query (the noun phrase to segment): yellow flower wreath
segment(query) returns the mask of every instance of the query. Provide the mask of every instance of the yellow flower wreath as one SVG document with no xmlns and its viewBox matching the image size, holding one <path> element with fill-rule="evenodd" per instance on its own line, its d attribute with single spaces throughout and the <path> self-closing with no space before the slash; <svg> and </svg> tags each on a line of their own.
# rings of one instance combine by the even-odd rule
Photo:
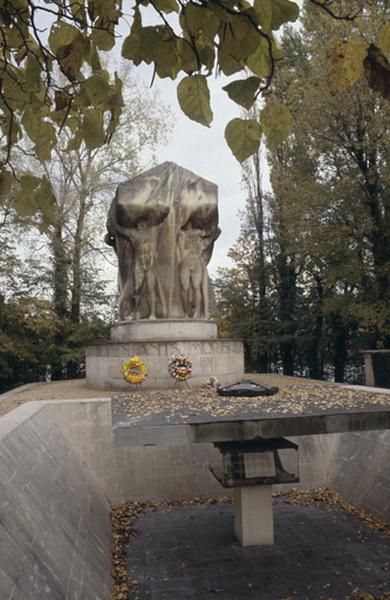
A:
<svg viewBox="0 0 390 600">
<path fill-rule="evenodd" d="M 139 356 L 133 356 L 122 364 L 121 369 L 124 380 L 131 384 L 139 384 L 143 382 L 148 374 L 148 370 L 145 364 Z"/>
</svg>

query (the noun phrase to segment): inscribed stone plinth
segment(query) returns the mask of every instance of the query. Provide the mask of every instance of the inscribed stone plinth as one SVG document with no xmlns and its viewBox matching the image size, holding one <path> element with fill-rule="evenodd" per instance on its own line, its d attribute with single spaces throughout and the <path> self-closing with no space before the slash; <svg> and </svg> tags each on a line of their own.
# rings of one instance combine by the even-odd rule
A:
<svg viewBox="0 0 390 600">
<path fill-rule="evenodd" d="M 149 373 L 141 388 L 150 389 L 170 388 L 180 385 L 184 388 L 188 387 L 197 387 L 205 383 L 214 375 L 222 385 L 238 380 L 243 376 L 244 366 L 242 342 L 238 340 L 218 339 L 208 340 L 180 340 L 160 340 L 125 342 L 113 342 L 86 347 L 87 382 L 89 387 L 100 389 L 123 390 L 130 390 L 129 384 L 123 380 L 120 369 L 123 362 L 131 356 L 138 355 L 147 363 Z M 169 375 L 168 366 L 171 356 L 176 353 L 182 353 L 189 356 L 192 362 L 192 375 L 186 383 L 177 384 L 173 378 Z"/>
</svg>

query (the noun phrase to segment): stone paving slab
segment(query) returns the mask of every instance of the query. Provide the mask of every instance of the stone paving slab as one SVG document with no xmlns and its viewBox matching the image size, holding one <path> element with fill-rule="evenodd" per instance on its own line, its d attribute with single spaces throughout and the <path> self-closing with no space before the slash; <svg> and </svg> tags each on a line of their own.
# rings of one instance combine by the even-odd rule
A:
<svg viewBox="0 0 390 600">
<path fill-rule="evenodd" d="M 229 505 L 197 505 L 162 509 L 148 513 L 135 522 L 137 534 L 128 545 L 128 574 L 138 582 L 138 590 L 130 591 L 129 600 L 298 600 L 340 600 L 346 598 L 364 598 L 363 593 L 372 594 L 371 598 L 390 598 L 390 539 L 382 536 L 358 518 L 343 510 L 329 507 L 325 510 L 315 506 L 301 506 L 287 503 L 282 496 L 276 500 L 274 515 L 275 521 L 275 546 L 242 548 L 235 539 L 233 531 L 233 507 Z M 351 595 L 357 588 L 362 595 Z"/>
</svg>

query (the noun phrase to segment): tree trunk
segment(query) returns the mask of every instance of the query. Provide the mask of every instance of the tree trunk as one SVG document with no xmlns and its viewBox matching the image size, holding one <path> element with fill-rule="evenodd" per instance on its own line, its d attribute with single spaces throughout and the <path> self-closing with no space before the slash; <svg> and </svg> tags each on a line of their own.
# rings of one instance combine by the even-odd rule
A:
<svg viewBox="0 0 390 600">
<path fill-rule="evenodd" d="M 348 334 L 347 330 L 343 324 L 340 316 L 336 314 L 331 314 L 330 321 L 333 337 L 333 359 L 335 379 L 336 382 L 344 382 L 345 371 L 345 367 L 347 359 L 347 348 Z"/>
<path fill-rule="evenodd" d="M 82 284 L 81 267 L 81 257 L 86 211 L 86 206 L 87 196 L 83 189 L 79 199 L 79 209 L 76 226 L 76 230 L 74 235 L 72 261 L 71 266 L 72 275 L 71 288 L 71 302 L 70 321 L 76 326 L 80 325 Z M 78 361 L 69 361 L 67 365 L 67 378 L 76 378 L 80 376 L 80 365 Z"/>
<path fill-rule="evenodd" d="M 65 321 L 68 316 L 68 259 L 66 253 L 65 243 L 63 239 L 63 226 L 61 220 L 57 219 L 51 241 L 53 256 L 53 298 L 54 310 L 61 320 Z M 63 378 L 64 374 L 64 366 L 62 360 L 62 349 L 64 345 L 65 337 L 64 329 L 60 328 L 54 338 L 55 348 L 54 359 L 51 365 L 51 376 L 52 380 L 59 380 Z"/>
<path fill-rule="evenodd" d="M 79 202 L 79 210 L 74 238 L 73 254 L 72 259 L 72 274 L 71 297 L 71 321 L 76 324 L 80 323 L 81 288 L 81 255 L 83 239 L 83 235 L 86 212 L 86 196 L 84 192 L 81 195 Z"/>
<path fill-rule="evenodd" d="M 269 334 L 269 311 L 267 299 L 267 293 L 268 281 L 265 256 L 264 239 L 265 222 L 264 221 L 264 200 L 261 185 L 260 156 L 258 152 L 253 159 L 253 167 L 252 171 L 253 177 L 253 198 L 257 239 L 258 255 L 258 274 L 259 296 L 258 321 L 258 331 L 259 337 L 266 341 Z M 260 345 L 257 355 L 257 365 L 259 372 L 267 372 L 269 369 L 269 354 L 267 348 L 267 342 L 263 343 L 259 339 Z"/>
<path fill-rule="evenodd" d="M 68 315 L 68 299 L 67 295 L 68 285 L 68 260 L 66 254 L 65 244 L 63 238 L 62 223 L 57 221 L 52 239 L 53 263 L 53 294 L 54 308 L 57 315 L 61 318 L 66 318 Z"/>
<path fill-rule="evenodd" d="M 315 315 L 312 339 L 308 346 L 307 365 L 308 363 L 310 377 L 314 379 L 321 379 L 323 376 L 323 362 L 321 354 L 321 343 L 323 332 L 323 324 L 324 322 L 323 313 L 324 291 L 322 279 L 318 276 L 315 276 L 317 298 L 317 302 L 315 308 Z"/>
<path fill-rule="evenodd" d="M 296 276 L 295 267 L 290 263 L 282 244 L 281 253 L 277 259 L 279 279 L 279 304 L 280 326 L 279 332 L 280 336 L 280 351 L 284 375 L 294 375 L 295 351 L 295 335 L 296 327 L 295 320 L 296 298 Z"/>
</svg>

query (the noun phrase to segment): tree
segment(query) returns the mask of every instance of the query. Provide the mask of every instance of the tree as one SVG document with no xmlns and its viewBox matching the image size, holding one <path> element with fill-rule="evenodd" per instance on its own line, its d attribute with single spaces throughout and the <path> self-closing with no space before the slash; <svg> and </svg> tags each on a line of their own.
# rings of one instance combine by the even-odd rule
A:
<svg viewBox="0 0 390 600">
<path fill-rule="evenodd" d="M 388 233 L 389 203 L 389 162 L 388 145 L 384 143 L 390 127 L 389 105 L 372 92 L 363 80 L 348 93 L 329 90 L 325 73 L 321 69 L 330 39 L 336 36 L 349 36 L 348 24 L 334 21 L 331 28 L 327 20 L 319 21 L 308 4 L 302 32 L 287 31 L 282 42 L 288 58 L 274 80 L 274 91 L 279 101 L 289 103 L 294 123 L 291 136 L 281 144 L 269 147 L 273 194 L 263 198 L 268 221 L 266 253 L 271 324 L 268 328 L 272 342 L 276 345 L 285 374 L 306 373 L 314 377 L 323 377 L 331 365 L 336 381 L 344 380 L 347 365 L 352 363 L 358 350 L 368 345 L 372 347 L 388 347 L 390 326 L 389 301 L 389 283 L 390 263 L 383 249 L 389 247 Z M 246 216 L 255 232 L 255 220 L 251 211 L 247 209 Z M 260 281 L 261 269 L 253 276 Z M 248 284 L 248 279 L 241 284 L 243 291 Z M 252 254 L 252 262 L 256 265 L 256 257 Z M 249 230 L 246 225 L 247 243 Z M 240 313 L 240 305 L 234 309 Z"/>
<path fill-rule="evenodd" d="M 0 195 L 6 197 L 12 184 L 13 164 L 12 151 L 26 136 L 33 142 L 37 156 L 43 162 L 50 160 L 57 137 L 65 128 L 73 146 L 83 141 L 92 152 L 111 139 L 123 109 L 122 82 L 117 73 L 112 77 L 102 65 L 99 52 L 113 50 L 124 17 L 119 0 L 104 0 L 97 2 L 78 0 L 71 2 L 49 0 L 43 4 L 32 0 L 8 0 L 0 11 L 0 50 L 1 72 L 0 101 L 3 148 L 2 170 L 0 176 Z M 179 105 L 190 118 L 209 126 L 213 118 L 207 79 L 215 70 L 229 77 L 249 70 L 250 77 L 233 81 L 224 87 L 230 98 L 241 106 L 250 107 L 258 97 L 269 89 L 274 76 L 276 64 L 283 56 L 274 36 L 281 26 L 298 18 L 299 6 L 290 0 L 237 0 L 233 2 L 225 0 L 137 0 L 134 5 L 131 30 L 121 46 L 122 56 L 138 66 L 142 62 L 153 64 L 155 75 L 175 79 L 180 74 L 184 75 L 177 87 Z M 377 39 L 364 39 L 361 26 L 373 4 L 370 0 L 351 0 L 344 11 L 333 10 L 334 2 L 327 0 L 310 0 L 333 17 L 355 23 L 354 38 L 334 42 L 329 48 L 329 70 L 333 87 L 352 86 L 365 74 L 371 86 L 388 98 L 389 65 L 384 53 L 389 51 L 388 24 L 382 28 Z M 258 119 L 233 119 L 226 127 L 226 139 L 237 159 L 243 161 L 258 150 L 262 132 L 272 144 L 281 141 L 290 133 L 291 123 L 287 107 L 277 103 L 272 96 L 265 95 L 265 106 Z M 20 197 L 28 198 L 41 185 L 48 186 L 44 178 L 41 183 L 31 177 L 20 181 Z M 154 16 L 158 22 L 154 25 L 144 25 L 145 17 L 149 22 Z"/>
<path fill-rule="evenodd" d="M 156 147 L 167 139 L 171 121 L 169 108 L 161 103 L 157 94 L 153 94 L 130 72 L 123 77 L 127 83 L 124 97 L 126 105 L 110 144 L 91 150 L 82 141 L 79 147 L 69 150 L 69 139 L 65 130 L 54 146 L 52 159 L 42 164 L 34 158 L 27 143 L 21 148 L 19 160 L 24 168 L 37 175 L 45 176 L 52 189 L 53 197 L 50 221 L 45 221 L 42 214 L 31 214 L 27 203 L 23 218 L 14 211 L 15 198 L 9 198 L 8 205 L 3 207 L 3 226 L 0 230 L 2 265 L 12 259 L 14 268 L 18 267 L 18 277 L 7 268 L 3 278 L 4 288 L 9 290 L 6 305 L 16 305 L 19 297 L 25 300 L 32 291 L 26 289 L 21 278 L 30 283 L 37 279 L 33 292 L 34 301 L 45 302 L 56 317 L 56 325 L 53 329 L 53 343 L 48 342 L 43 361 L 50 365 L 52 379 L 81 376 L 84 372 L 84 348 L 88 343 L 102 341 L 107 337 L 108 328 L 104 321 L 112 321 L 115 302 L 102 275 L 109 252 L 104 242 L 105 225 L 108 209 L 118 181 L 134 176 L 144 167 L 146 159 L 153 163 Z M 39 260 L 37 277 L 33 277 L 31 258 L 17 258 L 25 253 L 27 240 L 23 239 L 28 231 L 29 252 L 34 248 L 35 260 Z M 21 336 L 26 333 L 22 327 Z"/>
</svg>

